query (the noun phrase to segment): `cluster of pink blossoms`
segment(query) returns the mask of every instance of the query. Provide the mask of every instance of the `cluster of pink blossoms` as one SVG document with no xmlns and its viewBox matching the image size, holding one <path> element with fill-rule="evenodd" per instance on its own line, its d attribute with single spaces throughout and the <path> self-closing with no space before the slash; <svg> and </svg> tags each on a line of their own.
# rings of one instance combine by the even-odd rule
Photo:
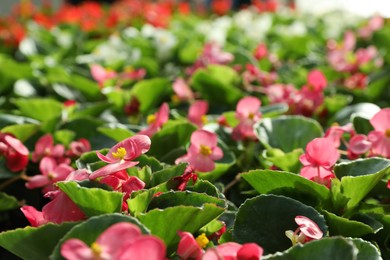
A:
<svg viewBox="0 0 390 260">
<path fill-rule="evenodd" d="M 100 87 L 104 87 L 106 82 L 110 80 L 114 80 L 118 81 L 118 84 L 126 80 L 136 80 L 136 81 L 140 80 L 144 78 L 147 72 L 143 69 L 128 69 L 121 73 L 118 73 L 112 70 L 108 69 L 105 68 L 100 65 L 96 64 L 92 64 L 90 69 L 91 75 L 94 80 L 98 83 Z"/>
</svg>

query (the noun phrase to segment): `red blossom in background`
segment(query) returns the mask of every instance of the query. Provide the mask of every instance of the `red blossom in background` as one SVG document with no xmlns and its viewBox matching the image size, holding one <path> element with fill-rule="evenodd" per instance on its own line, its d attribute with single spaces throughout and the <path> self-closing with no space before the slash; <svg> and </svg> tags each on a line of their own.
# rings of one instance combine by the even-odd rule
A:
<svg viewBox="0 0 390 260">
<path fill-rule="evenodd" d="M 26 168 L 28 164 L 28 158 L 29 152 L 28 150 L 21 141 L 9 134 L 5 133 L 0 133 L 0 158 L 3 157 L 5 158 L 7 168 L 13 172 L 18 172 Z"/>
<path fill-rule="evenodd" d="M 116 72 L 105 68 L 97 64 L 93 64 L 92 66 L 91 64 L 91 74 L 94 80 L 98 83 L 100 87 L 103 87 L 105 82 L 108 80 L 113 79 L 118 76 Z"/>
<path fill-rule="evenodd" d="M 174 92 L 175 92 L 175 95 L 173 99 L 175 101 L 190 101 L 194 100 L 195 96 L 193 92 L 183 78 L 177 78 L 173 83 L 172 87 Z"/>
<path fill-rule="evenodd" d="M 160 130 L 163 125 L 163 124 L 167 122 L 169 118 L 169 107 L 167 103 L 163 103 L 159 109 L 156 113 L 148 116 L 147 119 L 148 127 L 140 131 L 138 134 L 145 135 L 149 136 L 150 137 Z"/>
<path fill-rule="evenodd" d="M 143 235 L 139 227 L 134 224 L 125 222 L 124 222 L 114 224 L 104 231 L 91 246 L 86 245 L 84 242 L 78 239 L 70 239 L 64 242 L 61 247 L 61 255 L 68 260 L 81 260 L 104 259 L 114 259 L 118 260 L 133 259 L 165 260 L 166 248 L 164 243 L 157 237 L 150 235 Z"/>
<path fill-rule="evenodd" d="M 107 165 L 95 171 L 90 175 L 90 179 L 94 179 L 116 173 L 117 172 L 135 166 L 138 162 L 131 161 L 146 152 L 150 149 L 151 141 L 149 137 L 145 135 L 136 135 L 120 142 L 111 148 L 105 156 L 99 152 L 96 153 L 99 159 L 107 163 Z"/>
<path fill-rule="evenodd" d="M 58 144 L 54 145 L 54 141 L 52 136 L 51 134 L 47 134 L 43 136 L 36 142 L 34 151 L 32 154 L 32 162 L 36 162 L 40 161 L 43 157 L 51 157 L 55 159 L 59 163 L 63 163 L 68 164 L 70 163 L 70 159 L 65 157 L 65 149 L 64 145 L 60 144 Z"/>
<path fill-rule="evenodd" d="M 87 139 L 83 138 L 80 139 L 76 141 L 72 141 L 69 145 L 69 149 L 66 151 L 66 155 L 73 158 L 76 158 L 82 155 L 82 154 L 91 150 L 91 146 L 89 141 Z"/>
<path fill-rule="evenodd" d="M 197 100 L 190 106 L 189 111 L 187 117 L 189 121 L 196 125 L 200 128 L 207 122 L 207 118 L 206 116 L 208 109 L 208 102 L 203 100 Z"/>
<path fill-rule="evenodd" d="M 261 116 L 261 112 L 259 110 L 261 105 L 261 101 L 255 97 L 248 96 L 243 98 L 237 103 L 236 110 L 236 117 L 239 121 L 239 123 L 233 130 L 232 134 L 232 138 L 237 141 L 240 140 L 257 140 L 256 136 L 253 129 L 253 125 L 260 120 Z"/>
</svg>

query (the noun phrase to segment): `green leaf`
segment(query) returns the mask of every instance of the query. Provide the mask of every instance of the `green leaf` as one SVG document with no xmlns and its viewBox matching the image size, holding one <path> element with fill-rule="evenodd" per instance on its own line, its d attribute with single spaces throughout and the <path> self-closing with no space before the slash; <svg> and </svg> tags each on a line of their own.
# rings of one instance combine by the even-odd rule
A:
<svg viewBox="0 0 390 260">
<path fill-rule="evenodd" d="M 156 197 L 153 197 L 148 206 L 148 210 L 157 209 L 155 208 L 162 209 L 177 206 L 188 206 L 201 207 L 206 203 L 210 204 L 214 204 L 220 207 L 225 207 L 226 205 L 225 201 L 212 196 L 195 192 L 187 191 L 170 191 L 162 194 Z"/>
<path fill-rule="evenodd" d="M 290 191 L 295 192 L 302 195 L 300 196 L 305 200 L 311 200 L 319 202 L 323 206 L 327 206 L 330 201 L 330 191 L 323 185 L 318 184 L 303 177 L 292 173 L 279 171 L 267 170 L 254 170 L 246 173 L 241 174 L 241 177 L 249 183 L 255 190 L 261 194 L 272 194 L 287 195 Z"/>
<path fill-rule="evenodd" d="M 210 65 L 206 68 L 202 69 L 198 69 L 193 75 L 191 79 L 191 84 L 195 89 L 201 93 L 203 98 L 209 101 L 213 104 L 225 104 L 233 106 L 237 103 L 239 99 L 243 97 L 243 94 L 236 85 L 239 79 L 238 74 L 231 68 L 226 66 L 218 65 Z"/>
<path fill-rule="evenodd" d="M 329 235 L 331 236 L 340 235 L 346 237 L 361 237 L 365 235 L 375 233 L 373 229 L 370 226 L 358 221 L 350 220 L 336 215 L 330 212 L 324 211 L 323 212 L 323 213 L 326 219 L 329 229 Z"/>
<path fill-rule="evenodd" d="M 171 86 L 169 81 L 164 78 L 152 78 L 154 79 L 143 80 L 135 84 L 131 90 L 131 94 L 137 98 L 140 103 L 140 111 L 143 113 L 149 113 L 152 109 L 157 107 L 169 94 L 171 90 Z"/>
<path fill-rule="evenodd" d="M 56 143 L 60 143 L 66 146 L 68 146 L 75 138 L 75 132 L 68 130 L 59 130 L 54 133 L 54 139 Z"/>
<path fill-rule="evenodd" d="M 0 117 L 0 128 L 3 128 L 9 125 L 13 125 L 30 124 L 39 124 L 39 121 L 36 120 L 28 117 L 19 116 L 6 114 L 1 114 Z"/>
<path fill-rule="evenodd" d="M 18 200 L 14 197 L 7 194 L 3 192 L 0 192 L 0 212 L 3 211 L 4 211 L 17 208 L 20 207 L 20 204 Z"/>
<path fill-rule="evenodd" d="M 134 132 L 124 128 L 116 128 L 104 127 L 100 127 L 99 126 L 98 131 L 107 136 L 118 142 L 119 142 L 134 135 Z"/>
<path fill-rule="evenodd" d="M 331 122 L 336 122 L 340 124 L 340 125 L 344 125 L 350 122 L 352 117 L 353 116 L 359 116 L 368 119 L 370 118 L 378 112 L 379 112 L 380 108 L 380 107 L 374 104 L 370 103 L 358 103 L 360 104 L 355 104 L 344 108 L 337 113 L 336 114 L 330 121 Z"/>
<path fill-rule="evenodd" d="M 318 213 L 315 209 L 300 202 L 290 198 L 282 196 L 270 195 L 261 195 L 247 200 L 238 209 L 233 231 L 233 237 L 236 242 L 243 244 L 243 243 L 254 242 L 262 246 L 264 250 L 264 254 L 267 254 L 285 250 L 291 246 L 291 240 L 285 235 L 285 231 L 292 230 L 296 230 L 298 226 L 295 222 L 295 217 L 300 215 L 305 216 L 315 222 L 325 235 L 327 234 L 327 227 L 324 217 Z"/>
<path fill-rule="evenodd" d="M 377 247 L 375 246 L 371 243 L 362 239 L 358 238 L 347 238 L 348 241 L 350 241 L 357 247 L 358 251 L 357 260 L 380 260 L 382 259 L 381 254 Z"/>
<path fill-rule="evenodd" d="M 261 155 L 265 158 L 264 159 L 269 161 L 282 170 L 292 172 L 299 172 L 300 169 L 302 165 L 299 160 L 300 155 L 303 153 L 303 149 L 297 149 L 290 152 L 286 153 L 278 149 L 273 148 L 273 149 L 264 150 L 263 154 Z"/>
<path fill-rule="evenodd" d="M 57 244 L 53 252 L 50 256 L 50 259 L 65 259 L 61 256 L 60 251 L 61 245 L 67 240 L 72 238 L 76 238 L 82 240 L 88 245 L 90 245 L 97 240 L 101 233 L 114 224 L 121 222 L 126 222 L 134 224 L 138 226 L 144 234 L 150 234 L 149 230 L 143 225 L 135 218 L 128 216 L 120 214 L 108 214 L 92 217 L 81 223 L 73 227 Z"/>
<path fill-rule="evenodd" d="M 38 227 L 30 227 L 30 226 L 0 233 L 0 245 L 9 251 L 23 259 L 40 260 L 47 259 L 55 247 L 60 238 L 64 236 L 72 227 L 78 224 L 77 222 L 66 222 L 59 225 L 53 224 L 48 224 Z"/>
<path fill-rule="evenodd" d="M 260 141 L 268 148 L 277 148 L 287 153 L 299 148 L 305 149 L 306 145 L 315 138 L 323 136 L 323 132 L 322 128 L 318 122 L 314 120 L 300 116 L 281 116 L 273 119 L 266 118 L 254 126 L 255 132 Z"/>
<path fill-rule="evenodd" d="M 185 169 L 187 165 L 185 164 L 180 164 L 178 165 L 169 167 L 153 173 L 152 176 L 150 184 L 151 187 L 153 187 L 157 185 L 167 181 L 174 177 L 179 176 L 183 174 Z"/>
<path fill-rule="evenodd" d="M 331 259 L 336 260 L 356 259 L 358 254 L 357 250 L 353 243 L 346 239 L 338 237 L 332 238 L 325 238 L 318 240 L 312 241 L 308 243 L 304 244 L 298 244 L 286 251 L 265 257 L 264 259 L 271 260 L 295 260 L 306 259 L 327 260 Z"/>
<path fill-rule="evenodd" d="M 357 116 L 353 116 L 352 123 L 353 121 L 353 126 L 356 132 L 360 134 L 364 134 L 367 135 L 370 131 L 374 130 L 373 126 L 371 124 L 368 119 L 355 115 Z"/>
<path fill-rule="evenodd" d="M 65 192 L 74 203 L 88 216 L 93 216 L 102 214 L 119 212 L 121 211 L 122 201 L 123 194 L 118 192 L 109 191 L 98 188 L 87 188 L 81 187 L 78 183 L 74 182 L 58 182 L 57 184 L 60 189 Z"/>
<path fill-rule="evenodd" d="M 185 153 L 184 149 L 187 144 L 190 140 L 191 134 L 196 130 L 196 126 L 185 121 L 175 121 L 165 126 L 158 132 L 152 136 L 151 141 L 151 147 L 148 154 L 153 156 L 160 160 L 160 161 L 173 164 L 176 159 L 181 155 Z M 177 155 L 171 152 L 181 148 L 181 154 Z"/>
<path fill-rule="evenodd" d="M 263 117 L 267 118 L 277 116 L 282 114 L 288 111 L 289 108 L 287 104 L 283 103 L 279 103 L 277 104 L 273 104 L 259 107 Z"/>
<path fill-rule="evenodd" d="M 383 159 L 379 158 L 370 158 L 366 159 L 361 159 L 350 162 L 343 163 L 337 164 L 334 168 L 335 173 L 338 178 L 341 178 L 341 191 L 343 195 L 349 199 L 347 205 L 347 210 L 353 209 L 375 186 L 384 176 L 386 174 L 390 172 L 390 160 Z"/>
<path fill-rule="evenodd" d="M 60 116 L 62 112 L 63 106 L 61 103 L 53 99 L 45 98 L 34 98 L 32 99 L 13 99 L 12 101 L 19 109 L 22 114 L 23 115 L 43 122 Z"/>
<path fill-rule="evenodd" d="M 180 239 L 176 232 L 179 230 L 194 233 L 207 224 L 219 216 L 223 212 L 223 208 L 217 206 L 213 204 L 205 204 L 201 207 L 185 206 L 177 206 L 164 209 L 155 209 L 138 215 L 137 217 L 146 227 L 150 229 L 151 233 L 161 238 L 167 246 L 168 254 L 169 254 L 176 250 L 176 246 Z"/>
<path fill-rule="evenodd" d="M 37 133 L 41 126 L 36 124 L 19 124 L 17 125 L 13 125 L 7 126 L 1 129 L 1 132 L 4 133 L 9 133 L 13 134 L 16 138 L 23 142 L 25 141 L 36 133 Z"/>
</svg>

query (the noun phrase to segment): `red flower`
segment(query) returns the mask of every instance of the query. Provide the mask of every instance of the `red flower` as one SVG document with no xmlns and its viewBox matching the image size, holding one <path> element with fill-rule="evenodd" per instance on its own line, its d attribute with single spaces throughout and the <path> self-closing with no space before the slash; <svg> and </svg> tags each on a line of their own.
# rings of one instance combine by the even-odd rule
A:
<svg viewBox="0 0 390 260">
<path fill-rule="evenodd" d="M 28 158 L 29 152 L 28 150 L 21 141 L 9 134 L 0 133 L 0 156 L 4 156 L 6 161 L 6 165 L 8 169 L 9 169 L 13 172 L 18 172 L 26 168 L 28 162 Z"/>
<path fill-rule="evenodd" d="M 134 224 L 125 222 L 121 222 L 113 225 L 104 231 L 90 247 L 82 241 L 78 239 L 70 239 L 64 242 L 61 247 L 61 254 L 68 260 L 81 260 L 104 259 L 115 259 L 119 260 L 132 259 L 165 260 L 166 248 L 164 243 L 157 237 L 150 235 L 143 235 L 139 227 Z"/>
<path fill-rule="evenodd" d="M 90 175 L 90 179 L 94 179 L 112 174 L 125 169 L 135 166 L 138 162 L 131 161 L 146 152 L 150 149 L 151 141 L 148 136 L 144 135 L 137 135 L 126 139 L 120 142 L 111 148 L 105 156 L 97 151 L 97 156 L 104 162 L 109 164 L 97 170 Z"/>
</svg>

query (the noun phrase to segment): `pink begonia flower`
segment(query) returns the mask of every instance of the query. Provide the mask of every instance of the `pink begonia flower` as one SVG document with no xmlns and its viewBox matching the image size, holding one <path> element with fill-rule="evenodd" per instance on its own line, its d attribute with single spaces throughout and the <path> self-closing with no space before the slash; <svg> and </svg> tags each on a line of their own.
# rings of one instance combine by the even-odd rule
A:
<svg viewBox="0 0 390 260">
<path fill-rule="evenodd" d="M 378 15 L 376 15 L 372 17 L 364 27 L 360 28 L 358 32 L 360 37 L 367 39 L 368 39 L 372 36 L 373 32 L 374 32 L 382 28 L 384 24 L 384 18 Z"/>
<path fill-rule="evenodd" d="M 125 68 L 125 71 L 119 74 L 119 76 L 121 79 L 128 80 L 140 80 L 144 78 L 146 74 L 146 70 L 142 68 L 140 69 Z"/>
<path fill-rule="evenodd" d="M 37 210 L 31 206 L 23 206 L 21 210 L 27 219 L 33 227 L 37 227 L 49 223 L 55 223 L 59 224 L 66 221 L 78 221 L 86 218 L 85 214 L 81 211 L 71 199 L 63 192 L 58 190 L 46 193 L 45 197 L 53 199 L 43 207 L 41 212 Z M 65 181 L 82 181 L 88 179 L 89 175 L 86 169 L 76 170 L 69 174 Z"/>
<path fill-rule="evenodd" d="M 135 166 L 138 162 L 131 161 L 134 159 L 145 153 L 150 149 L 151 141 L 149 137 L 145 135 L 136 135 L 120 142 L 111 148 L 106 155 L 104 155 L 97 151 L 97 155 L 99 159 L 107 163 L 107 165 L 95 171 L 90 175 L 90 179 L 94 179 L 112 174 L 119 171 Z"/>
<path fill-rule="evenodd" d="M 298 243 L 303 244 L 313 240 L 317 240 L 322 238 L 323 237 L 323 233 L 316 223 L 310 219 L 304 216 L 296 216 L 295 218 L 295 222 L 297 223 L 299 227 L 297 228 L 295 232 L 290 231 L 292 230 L 286 231 L 286 236 L 292 241 L 293 245 L 297 244 Z"/>
<path fill-rule="evenodd" d="M 216 43 L 209 42 L 204 45 L 203 51 L 201 55 L 194 64 L 190 67 L 186 69 L 186 73 L 190 75 L 191 75 L 198 69 L 207 67 L 207 65 L 212 64 L 223 64 L 221 65 L 227 64 L 234 60 L 234 58 L 233 54 L 221 50 L 220 46 Z"/>
<path fill-rule="evenodd" d="M 51 134 L 47 134 L 43 136 L 36 142 L 34 151 L 32 154 L 32 160 L 33 162 L 37 162 L 43 158 L 44 157 L 52 157 L 57 160 L 58 163 L 63 163 L 68 164 L 70 163 L 70 159 L 64 157 L 65 152 L 65 148 L 63 144 L 58 144 L 54 145 L 54 141 L 52 136 Z"/>
<path fill-rule="evenodd" d="M 88 140 L 84 138 L 80 138 L 80 139 L 76 141 L 72 141 L 69 146 L 69 148 L 66 152 L 66 155 L 70 157 L 78 157 L 82 155 L 82 154 L 91 150 L 91 146 L 89 141 Z"/>
<path fill-rule="evenodd" d="M 177 78 L 173 83 L 172 87 L 175 94 L 174 99 L 176 99 L 179 101 L 189 101 L 194 100 L 195 96 L 193 92 L 183 78 Z"/>
<path fill-rule="evenodd" d="M 92 77 L 101 87 L 103 86 L 105 81 L 115 78 L 117 75 L 115 71 L 105 69 L 105 68 L 100 65 L 96 64 L 92 64 L 90 69 Z"/>
<path fill-rule="evenodd" d="M 0 157 L 5 156 L 6 165 L 9 170 L 13 172 L 18 172 L 26 168 L 28 164 L 28 158 L 29 152 L 28 150 L 21 141 L 9 134 L 5 133 L 0 133 Z"/>
<path fill-rule="evenodd" d="M 262 43 L 261 43 L 255 48 L 254 53 L 254 57 L 258 60 L 260 60 L 266 57 L 267 57 L 268 53 L 268 50 L 266 44 Z"/>
<path fill-rule="evenodd" d="M 345 79 L 343 85 L 348 88 L 351 89 L 364 89 L 367 85 L 368 81 L 368 77 L 366 74 L 358 72 L 357 72 L 346 78 Z"/>
<path fill-rule="evenodd" d="M 259 110 L 261 105 L 261 101 L 255 97 L 250 96 L 242 98 L 237 104 L 236 109 L 236 118 L 240 121 L 238 125 L 234 128 L 232 134 L 232 138 L 237 141 L 247 139 L 252 140 L 256 140 L 257 138 L 255 134 L 253 129 L 253 125 L 260 120 L 261 116 L 261 112 Z"/>
<path fill-rule="evenodd" d="M 300 172 L 302 176 L 308 179 L 319 183 L 324 184 L 328 187 L 330 184 L 330 179 L 334 178 L 334 174 L 332 170 L 333 165 L 336 163 L 340 156 L 339 152 L 335 147 L 333 142 L 327 138 L 315 138 L 307 144 L 306 149 L 306 153 L 301 155 L 299 159 L 303 166 Z"/>
<path fill-rule="evenodd" d="M 196 171 L 203 172 L 207 172 L 212 171 L 215 167 L 214 161 L 221 159 L 223 157 L 223 153 L 222 149 L 217 146 L 217 134 L 204 130 L 198 130 L 193 132 L 191 136 L 191 143 L 189 148 L 187 154 L 175 160 L 176 165 L 181 162 L 188 162 L 191 167 Z"/>
<path fill-rule="evenodd" d="M 46 193 L 50 191 L 55 190 L 54 184 L 59 181 L 62 181 L 66 179 L 70 173 L 74 171 L 72 167 L 66 164 L 58 164 L 54 158 L 48 157 L 44 157 L 40 162 L 39 167 L 41 174 L 30 177 L 28 177 L 28 181 L 25 185 L 28 189 L 41 188 L 43 193 Z"/>
<path fill-rule="evenodd" d="M 296 98 L 298 91 L 293 85 L 289 84 L 285 85 L 286 84 L 274 84 L 269 86 L 265 89 L 265 91 L 267 96 L 270 102 L 270 103 L 274 104 L 281 103 L 285 103 L 290 106 L 288 107 L 292 107 L 294 106 L 296 102 Z"/>
<path fill-rule="evenodd" d="M 372 144 L 371 151 L 373 156 L 374 155 L 382 156 L 386 158 L 390 158 L 390 108 L 383 108 L 371 118 L 370 122 L 374 129 L 368 135 L 368 139 Z"/>
<path fill-rule="evenodd" d="M 257 90 L 256 86 L 253 86 L 252 83 L 254 83 L 263 87 L 266 87 L 270 85 L 274 84 L 277 78 L 278 77 L 276 72 L 268 72 L 260 70 L 260 69 L 252 64 L 247 64 L 246 66 L 246 70 L 244 71 L 242 75 L 244 87 L 249 90 Z"/>
<path fill-rule="evenodd" d="M 347 154 L 349 159 L 355 159 L 359 158 L 359 156 L 368 152 L 372 146 L 372 144 L 368 139 L 368 137 L 362 134 L 357 134 L 350 138 L 348 145 Z"/>
<path fill-rule="evenodd" d="M 221 259 L 240 260 L 249 260 L 258 259 L 260 260 L 263 254 L 263 250 L 260 246 L 255 243 L 248 243 L 241 245 L 237 243 L 233 242 L 229 242 L 207 249 L 207 250 L 202 259 L 203 260 L 217 260 Z"/>
<path fill-rule="evenodd" d="M 149 136 L 147 137 L 152 137 L 155 133 L 159 131 L 163 125 L 163 124 L 167 122 L 169 118 L 169 107 L 167 103 L 163 103 L 159 109 L 155 114 L 151 115 L 149 115 L 147 119 L 148 127 L 140 131 L 138 134 L 145 135 Z"/>
<path fill-rule="evenodd" d="M 61 255 L 68 260 L 103 260 L 112 259 L 119 260 L 136 259 L 165 260 L 166 248 L 164 243 L 157 237 L 150 235 L 143 235 L 139 227 L 134 224 L 125 222 L 124 222 L 114 224 L 104 231 L 90 247 L 80 240 L 75 238 L 65 241 L 61 246 Z"/>
<path fill-rule="evenodd" d="M 178 248 L 176 252 L 178 256 L 182 259 L 189 259 L 198 260 L 202 259 L 202 256 L 204 252 L 203 248 L 197 241 L 191 233 L 187 232 L 178 231 L 178 235 L 180 236 L 180 241 L 178 245 Z M 206 245 L 209 242 L 207 241 Z"/>
<path fill-rule="evenodd" d="M 332 126 L 326 131 L 324 137 L 329 139 L 333 142 L 335 147 L 338 148 L 340 145 L 340 141 L 342 138 L 344 133 L 348 133 L 352 135 L 354 134 L 354 131 L 352 123 L 348 123 L 347 125 L 341 126 L 338 125 Z"/>
<path fill-rule="evenodd" d="M 188 120 L 199 127 L 201 127 L 207 122 L 207 118 L 206 116 L 208 109 L 208 102 L 203 100 L 197 100 L 199 101 L 195 101 L 189 108 L 188 117 L 187 115 Z"/>
</svg>

